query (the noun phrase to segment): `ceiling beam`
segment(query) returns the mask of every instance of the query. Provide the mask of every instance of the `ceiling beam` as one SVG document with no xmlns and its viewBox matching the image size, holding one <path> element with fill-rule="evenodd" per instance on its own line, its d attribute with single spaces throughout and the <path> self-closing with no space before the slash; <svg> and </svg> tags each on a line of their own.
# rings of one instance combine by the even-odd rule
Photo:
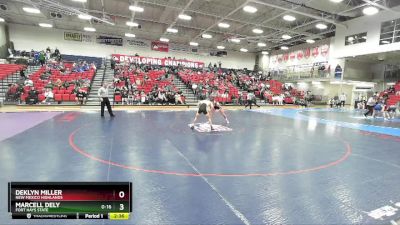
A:
<svg viewBox="0 0 400 225">
<path fill-rule="evenodd" d="M 336 24 L 334 25 L 346 27 L 345 25 L 337 22 L 337 21 L 323 17 L 307 13 L 299 11 L 295 11 L 297 10 L 287 8 L 273 4 L 267 2 L 263 2 L 259 0 L 251 0 L 251 2 L 266 6 L 279 9 L 290 12 L 292 13 L 301 15 L 312 18 L 329 23 Z"/>
<path fill-rule="evenodd" d="M 219 23 L 223 21 L 228 17 L 232 15 L 236 12 L 242 8 L 246 5 L 247 5 L 250 0 L 246 0 L 245 2 L 239 5 L 239 6 L 232 10 L 227 14 L 220 18 L 213 24 L 209 26 L 203 31 L 201 32 L 192 39 L 196 39 L 200 37 L 205 33 L 215 26 Z"/>
<path fill-rule="evenodd" d="M 175 19 L 170 25 L 169 23 L 169 27 L 173 28 L 172 27 L 174 26 L 175 26 L 175 25 L 179 19 L 179 15 L 184 13 L 186 9 L 190 7 L 190 6 L 193 2 L 195 0 L 189 0 L 189 1 L 183 8 Z M 168 32 L 165 30 L 163 34 L 164 35 Z"/>
<path fill-rule="evenodd" d="M 386 6 L 381 5 L 373 1 L 369 0 L 363 0 L 363 2 L 364 2 L 377 7 L 381 9 L 393 12 L 398 12 Z"/>
</svg>

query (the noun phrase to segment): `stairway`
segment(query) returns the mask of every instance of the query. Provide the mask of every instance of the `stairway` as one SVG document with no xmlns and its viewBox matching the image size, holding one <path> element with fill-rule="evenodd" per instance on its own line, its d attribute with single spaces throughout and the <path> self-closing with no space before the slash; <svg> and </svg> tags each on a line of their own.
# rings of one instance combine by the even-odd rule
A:
<svg viewBox="0 0 400 225">
<path fill-rule="evenodd" d="M 98 69 L 98 70 L 93 80 L 91 87 L 91 89 L 88 95 L 87 105 L 100 105 L 100 102 L 98 96 L 97 98 L 98 92 L 98 91 L 101 87 L 103 80 L 103 74 L 104 76 L 104 82 L 107 83 L 113 82 L 114 72 L 110 67 L 110 60 L 107 60 L 105 68 Z M 113 102 L 113 97 L 114 92 L 113 88 L 109 88 L 109 98 L 112 105 Z"/>
<path fill-rule="evenodd" d="M 20 76 L 19 71 L 11 75 L 0 81 L 0 102 L 4 102 L 5 98 L 5 94 L 7 93 L 8 89 L 8 84 L 15 83 L 20 79 Z M 30 66 L 25 70 L 25 74 L 27 78 L 28 77 L 32 74 L 40 69 L 40 66 Z"/>
<path fill-rule="evenodd" d="M 185 85 L 180 79 L 177 75 L 174 75 L 173 83 L 181 92 L 182 90 L 183 95 L 185 96 L 186 104 L 197 104 L 198 101 L 192 90 Z"/>
</svg>

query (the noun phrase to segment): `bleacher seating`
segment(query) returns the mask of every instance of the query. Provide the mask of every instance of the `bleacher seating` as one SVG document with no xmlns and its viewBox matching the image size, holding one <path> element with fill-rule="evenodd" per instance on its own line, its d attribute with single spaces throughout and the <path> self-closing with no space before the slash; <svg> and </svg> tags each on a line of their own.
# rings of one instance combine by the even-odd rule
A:
<svg viewBox="0 0 400 225">
<path fill-rule="evenodd" d="M 47 80 L 41 80 L 40 77 L 45 71 L 45 67 L 40 68 L 40 69 L 30 76 L 30 79 L 33 81 L 35 89 L 39 92 L 39 101 L 43 101 L 45 98 L 43 92 L 50 79 L 53 84 L 58 80 L 62 82 L 67 81 L 71 82 L 76 80 L 80 78 L 83 79 L 88 79 L 91 81 L 95 73 L 93 69 L 82 73 L 74 72 L 68 75 L 62 75 L 59 70 L 51 70 L 51 77 Z M 71 83 L 68 88 L 60 87 L 62 88 L 53 87 L 54 100 L 57 102 L 70 102 L 75 101 L 76 94 L 72 93 L 75 88 L 75 85 Z M 21 101 L 24 102 L 27 96 L 27 92 L 29 91 L 30 87 L 25 87 L 25 93 L 21 97 Z M 89 92 L 88 87 L 81 88 L 87 92 Z"/>
<path fill-rule="evenodd" d="M 395 93 L 389 94 L 388 97 L 387 101 L 387 105 L 396 105 L 399 101 L 400 103 L 400 95 L 396 95 L 396 93 L 400 92 L 400 81 L 399 81 L 394 85 Z"/>
<path fill-rule="evenodd" d="M 11 64 L 0 64 L 0 80 L 2 80 L 8 77 L 8 76 L 13 74 L 19 71 L 24 67 L 23 65 Z"/>
<path fill-rule="evenodd" d="M 230 81 L 217 79 L 215 73 L 211 72 L 206 72 L 199 74 L 196 72 L 188 69 L 178 73 L 178 75 L 185 84 L 190 87 L 194 83 L 198 85 L 202 84 L 203 86 L 207 84 L 211 87 L 217 87 L 217 96 L 215 96 L 215 100 L 222 103 L 232 103 L 232 97 L 239 98 L 239 92 L 237 87 L 233 85 Z M 222 97 L 225 92 L 229 92 L 227 97 Z M 203 88 L 203 94 L 210 90 Z"/>
<path fill-rule="evenodd" d="M 283 88 L 283 84 L 280 82 L 276 80 L 269 80 L 261 81 L 261 80 L 254 83 L 253 84 L 256 88 L 254 92 L 256 96 L 266 100 L 270 103 L 272 103 L 272 97 L 275 95 L 280 95 L 284 94 L 285 95 L 284 99 L 284 103 L 287 104 L 292 104 L 295 102 L 294 101 L 293 97 L 297 97 L 302 98 L 304 94 L 298 92 L 295 88 L 291 88 L 291 90 L 284 90 Z M 252 79 L 247 75 L 242 75 L 238 78 L 241 82 L 245 82 Z M 268 90 L 264 92 L 262 97 L 261 94 L 262 84 L 266 86 L 269 86 Z M 242 92 L 242 96 L 243 100 L 247 100 L 247 91 L 243 91 L 245 92 Z"/>
<path fill-rule="evenodd" d="M 165 76 L 165 70 L 151 70 L 148 72 L 129 71 L 124 70 L 119 77 L 127 77 L 131 83 L 137 85 L 137 90 L 141 92 L 142 90 L 145 94 L 149 94 L 153 90 L 156 85 L 158 89 L 164 91 L 167 86 L 169 86 L 171 91 L 178 92 L 178 90 L 173 83 L 174 76 L 170 75 L 167 79 L 163 79 L 163 76 Z M 123 101 L 121 95 L 114 95 L 114 102 L 118 103 Z M 120 88 L 126 84 L 124 82 L 120 82 L 114 85 Z M 148 78 L 147 80 L 145 79 L 146 75 Z"/>
</svg>

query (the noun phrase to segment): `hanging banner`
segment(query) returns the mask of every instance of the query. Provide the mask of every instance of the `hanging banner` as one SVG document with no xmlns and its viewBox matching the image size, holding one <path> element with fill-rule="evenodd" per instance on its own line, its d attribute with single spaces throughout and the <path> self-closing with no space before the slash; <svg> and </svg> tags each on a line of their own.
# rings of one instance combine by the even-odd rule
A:
<svg viewBox="0 0 400 225">
<path fill-rule="evenodd" d="M 314 49 L 313 47 L 312 53 L 313 57 L 317 57 L 319 54 L 319 47 L 315 47 Z"/>
<path fill-rule="evenodd" d="M 124 39 L 120 38 L 105 36 L 97 36 L 96 41 L 97 43 L 102 44 L 108 45 L 121 46 L 123 45 L 123 40 Z"/>
<path fill-rule="evenodd" d="M 298 51 L 297 54 L 297 58 L 298 60 L 302 60 L 304 55 L 303 51 Z"/>
<path fill-rule="evenodd" d="M 321 55 L 324 56 L 324 57 L 328 55 L 329 51 L 329 45 L 323 45 L 319 48 L 321 48 Z"/>
<path fill-rule="evenodd" d="M 127 39 L 126 42 L 128 46 L 141 47 L 149 47 L 150 45 L 150 43 L 149 42 L 145 40 L 133 39 Z"/>
<path fill-rule="evenodd" d="M 112 54 L 113 59 L 117 62 L 122 62 L 127 61 L 130 63 L 146 64 L 164 66 L 177 66 L 182 65 L 183 67 L 194 68 L 203 68 L 204 66 L 204 62 L 195 61 L 183 60 L 168 58 L 158 58 L 148 57 L 134 56 L 119 54 Z"/>
<path fill-rule="evenodd" d="M 74 41 L 78 41 L 81 42 L 82 40 L 82 35 L 81 33 L 65 32 L 64 33 L 64 40 Z"/>
<path fill-rule="evenodd" d="M 304 51 L 304 55 L 307 60 L 310 56 L 311 54 L 311 52 L 310 48 L 308 48 Z"/>
<path fill-rule="evenodd" d="M 169 50 L 169 47 L 168 43 L 157 41 L 152 41 L 151 44 L 151 49 L 155 51 L 166 52 L 170 51 Z"/>
<path fill-rule="evenodd" d="M 291 52 L 289 55 L 290 60 L 294 60 L 296 57 L 296 52 Z"/>
</svg>

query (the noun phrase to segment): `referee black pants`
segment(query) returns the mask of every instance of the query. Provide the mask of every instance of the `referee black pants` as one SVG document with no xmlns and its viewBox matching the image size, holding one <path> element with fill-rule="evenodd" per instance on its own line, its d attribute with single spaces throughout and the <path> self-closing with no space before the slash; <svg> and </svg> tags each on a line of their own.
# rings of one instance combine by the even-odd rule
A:
<svg viewBox="0 0 400 225">
<path fill-rule="evenodd" d="M 107 106 L 107 109 L 111 117 L 112 115 L 113 117 L 113 114 L 110 102 L 108 97 L 104 97 L 103 99 L 102 97 L 103 101 L 101 103 L 101 116 L 104 116 L 104 107 Z"/>
</svg>

